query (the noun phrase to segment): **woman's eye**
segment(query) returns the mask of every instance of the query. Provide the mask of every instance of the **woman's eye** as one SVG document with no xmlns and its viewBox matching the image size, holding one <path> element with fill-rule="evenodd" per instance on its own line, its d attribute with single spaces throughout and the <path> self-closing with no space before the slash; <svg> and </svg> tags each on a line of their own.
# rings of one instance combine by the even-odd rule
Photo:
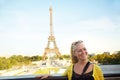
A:
<svg viewBox="0 0 120 80">
<path fill-rule="evenodd" d="M 82 52 L 82 50 L 78 50 L 80 51 L 76 51 L 78 52 Z"/>
<path fill-rule="evenodd" d="M 86 48 L 83 49 L 86 50 Z"/>
</svg>

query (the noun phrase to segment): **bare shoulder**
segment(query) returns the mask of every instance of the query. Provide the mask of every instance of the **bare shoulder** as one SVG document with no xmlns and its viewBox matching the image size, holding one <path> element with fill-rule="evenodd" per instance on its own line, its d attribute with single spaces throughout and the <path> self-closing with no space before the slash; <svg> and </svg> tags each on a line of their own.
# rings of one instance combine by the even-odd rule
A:
<svg viewBox="0 0 120 80">
<path fill-rule="evenodd" d="M 90 62 L 90 64 L 86 72 L 87 73 L 93 71 L 94 65 L 94 64 Z"/>
<path fill-rule="evenodd" d="M 94 68 L 94 63 L 90 62 L 90 67 L 93 68 Z"/>
</svg>

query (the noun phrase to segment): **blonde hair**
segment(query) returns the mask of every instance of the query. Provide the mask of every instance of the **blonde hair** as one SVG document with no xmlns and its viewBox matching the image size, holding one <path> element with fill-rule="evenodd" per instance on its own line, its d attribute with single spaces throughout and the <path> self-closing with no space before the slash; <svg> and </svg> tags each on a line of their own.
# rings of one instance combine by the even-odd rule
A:
<svg viewBox="0 0 120 80">
<path fill-rule="evenodd" d="M 81 40 L 78 41 L 74 42 L 71 44 L 71 50 L 70 48 L 71 52 L 70 50 L 71 54 L 72 62 L 74 64 L 78 62 L 78 60 L 76 56 L 74 55 L 75 53 L 76 48 L 77 44 L 80 44 L 84 42 Z"/>
</svg>

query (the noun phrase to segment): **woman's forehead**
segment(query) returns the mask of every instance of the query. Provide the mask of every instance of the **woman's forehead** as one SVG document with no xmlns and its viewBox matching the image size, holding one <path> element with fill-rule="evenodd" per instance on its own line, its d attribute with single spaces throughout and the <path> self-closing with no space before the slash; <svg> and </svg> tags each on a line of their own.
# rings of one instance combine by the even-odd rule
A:
<svg viewBox="0 0 120 80">
<path fill-rule="evenodd" d="M 82 48 L 86 46 L 82 43 L 76 45 L 77 48 Z"/>
</svg>

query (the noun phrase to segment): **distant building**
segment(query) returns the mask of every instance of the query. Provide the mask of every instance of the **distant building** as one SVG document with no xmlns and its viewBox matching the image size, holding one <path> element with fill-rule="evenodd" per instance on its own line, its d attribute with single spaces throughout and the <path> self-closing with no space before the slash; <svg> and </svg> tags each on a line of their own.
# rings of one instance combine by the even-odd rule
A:
<svg viewBox="0 0 120 80">
<path fill-rule="evenodd" d="M 110 52 L 103 52 L 103 54 L 106 54 L 110 55 Z"/>
</svg>

